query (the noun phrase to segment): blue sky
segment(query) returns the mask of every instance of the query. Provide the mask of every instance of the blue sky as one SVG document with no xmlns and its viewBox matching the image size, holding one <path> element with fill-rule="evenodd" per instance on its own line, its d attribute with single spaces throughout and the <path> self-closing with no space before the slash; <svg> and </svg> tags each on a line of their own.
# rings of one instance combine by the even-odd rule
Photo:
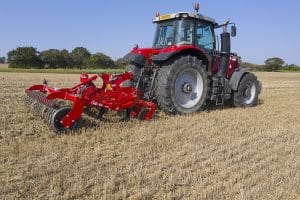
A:
<svg viewBox="0 0 300 200">
<path fill-rule="evenodd" d="M 156 11 L 162 14 L 179 11 L 193 11 L 194 0 L 109 0 L 105 1 L 99 0 L 0 0 L 0 56 L 5 56 L 8 51 L 19 46 L 34 46 L 40 51 L 51 48 L 66 49 L 70 51 L 76 46 L 84 46 L 93 53 L 102 52 L 109 55 L 114 59 L 121 57 L 129 51 L 135 43 L 142 47 L 148 47 L 152 45 L 155 26 L 151 23 Z M 238 34 L 233 40 L 232 48 L 234 52 L 238 52 L 242 59 L 246 61 L 262 64 L 266 58 L 278 56 L 284 59 L 287 63 L 300 65 L 300 1 L 296 0 L 281 1 L 277 0 L 253 0 L 249 1 L 235 0 L 220 1 L 212 0 L 201 0 L 200 5 L 200 13 L 213 17 L 220 23 L 229 18 L 237 24 Z"/>
</svg>

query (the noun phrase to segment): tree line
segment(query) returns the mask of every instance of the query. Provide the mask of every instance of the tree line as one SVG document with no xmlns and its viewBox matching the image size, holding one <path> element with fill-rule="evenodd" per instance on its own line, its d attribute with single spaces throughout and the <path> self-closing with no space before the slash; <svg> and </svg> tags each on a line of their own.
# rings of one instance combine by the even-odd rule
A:
<svg viewBox="0 0 300 200">
<path fill-rule="evenodd" d="M 115 61 L 109 56 L 99 52 L 100 53 L 91 54 L 86 48 L 82 47 L 78 47 L 74 48 L 71 52 L 65 49 L 61 50 L 55 49 L 50 49 L 40 52 L 36 48 L 32 47 L 19 47 L 12 50 L 7 53 L 7 60 L 10 68 L 36 68 L 40 69 L 45 68 L 81 68 L 111 68 L 122 67 L 124 64 L 124 60 L 121 58 Z"/>
<path fill-rule="evenodd" d="M 36 48 L 32 47 L 19 47 L 12 50 L 7 53 L 7 60 L 10 68 L 55 68 L 111 68 L 116 68 L 123 67 L 128 63 L 122 58 L 120 58 L 115 61 L 109 56 L 103 53 L 99 53 L 91 54 L 88 49 L 82 47 L 78 47 L 74 48 L 71 52 L 65 49 L 61 50 L 55 49 L 50 49 L 40 52 L 38 52 Z M 278 57 L 272 57 L 274 58 L 269 58 L 265 61 L 264 65 L 259 65 L 247 62 L 240 61 L 242 66 L 250 68 L 255 71 L 276 71 L 281 70 L 296 71 L 300 71 L 300 66 L 292 64 L 286 64 L 284 60 Z M 0 57 L 0 63 L 6 63 L 6 58 L 4 57 Z"/>
<path fill-rule="evenodd" d="M 6 58 L 4 57 L 0 57 L 0 64 L 6 63 Z"/>
<path fill-rule="evenodd" d="M 281 58 L 277 57 L 273 57 L 271 58 L 267 58 L 269 59 L 265 60 L 264 65 L 259 65 L 247 62 L 241 62 L 241 66 L 247 67 L 253 70 L 254 71 L 262 71 L 275 72 L 280 70 L 293 71 L 300 71 L 300 66 L 298 66 L 294 64 L 288 64 Z"/>
</svg>

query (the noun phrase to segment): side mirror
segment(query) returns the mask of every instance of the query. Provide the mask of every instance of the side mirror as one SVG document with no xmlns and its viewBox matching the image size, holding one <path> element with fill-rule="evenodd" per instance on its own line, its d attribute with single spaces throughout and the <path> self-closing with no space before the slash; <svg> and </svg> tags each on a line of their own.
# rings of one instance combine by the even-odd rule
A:
<svg viewBox="0 0 300 200">
<path fill-rule="evenodd" d="M 234 37 L 236 36 L 236 26 L 234 25 L 235 26 L 231 26 L 231 36 Z"/>
</svg>

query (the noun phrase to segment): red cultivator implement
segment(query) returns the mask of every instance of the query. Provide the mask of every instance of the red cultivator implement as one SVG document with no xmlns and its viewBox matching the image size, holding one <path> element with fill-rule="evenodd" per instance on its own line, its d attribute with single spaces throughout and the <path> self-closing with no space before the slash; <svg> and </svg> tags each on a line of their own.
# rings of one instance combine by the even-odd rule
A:
<svg viewBox="0 0 300 200">
<path fill-rule="evenodd" d="M 45 119 L 46 123 L 56 132 L 63 132 L 76 127 L 78 121 L 85 109 L 89 109 L 96 107 L 99 111 L 98 117 L 101 117 L 107 110 L 113 110 L 124 114 L 127 119 L 130 117 L 137 118 L 141 120 L 150 120 L 155 111 L 155 104 L 151 102 L 147 102 L 141 99 L 139 92 L 136 88 L 130 87 L 122 87 L 121 84 L 125 81 L 131 80 L 133 75 L 131 72 L 127 72 L 117 75 L 104 74 L 98 75 L 94 75 L 90 77 L 85 73 L 81 75 L 79 84 L 71 88 L 51 88 L 47 86 L 47 82 L 45 80 L 43 85 L 35 85 L 26 90 L 25 103 L 29 105 L 34 113 L 35 114 Z M 102 87 L 98 88 L 93 82 L 99 77 L 102 79 Z M 59 100 L 65 100 L 71 102 L 72 106 L 61 106 Z"/>
</svg>

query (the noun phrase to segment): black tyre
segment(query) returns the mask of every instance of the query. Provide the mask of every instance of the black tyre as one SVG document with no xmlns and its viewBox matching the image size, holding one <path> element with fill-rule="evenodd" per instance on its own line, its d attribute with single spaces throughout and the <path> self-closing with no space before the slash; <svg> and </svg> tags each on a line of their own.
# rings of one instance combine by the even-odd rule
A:
<svg viewBox="0 0 300 200">
<path fill-rule="evenodd" d="M 119 111 L 118 110 L 118 114 L 120 118 L 120 121 L 124 121 L 125 122 L 130 120 L 131 109 L 124 109 Z"/>
<path fill-rule="evenodd" d="M 133 78 L 132 80 L 128 80 L 124 82 L 123 82 L 122 86 L 125 87 L 136 87 L 136 86 L 138 82 L 141 71 L 141 68 L 138 67 L 132 64 L 127 66 L 126 65 L 125 71 L 129 71 L 133 72 Z"/>
<path fill-rule="evenodd" d="M 63 118 L 65 116 L 70 112 L 71 108 L 67 107 L 62 107 L 54 112 L 51 117 L 50 126 L 55 132 L 59 134 L 62 133 L 67 132 L 73 129 L 77 128 L 77 122 L 76 122 L 72 125 L 73 126 L 68 128 L 63 126 L 63 124 L 61 124 L 61 121 Z"/>
<path fill-rule="evenodd" d="M 234 92 L 233 97 L 233 105 L 237 107 L 251 107 L 257 105 L 258 101 L 258 95 L 260 91 L 260 85 L 255 75 L 251 73 L 246 73 L 242 78 L 239 84 L 238 90 Z"/>
<path fill-rule="evenodd" d="M 145 107 L 143 107 L 137 117 L 139 120 L 144 120 L 149 111 L 149 108 Z"/>
<path fill-rule="evenodd" d="M 160 108 L 166 112 L 172 114 L 188 114 L 196 112 L 201 110 L 205 106 L 208 94 L 209 88 L 209 84 L 208 77 L 205 64 L 203 65 L 202 61 L 192 56 L 182 56 L 171 62 L 162 67 L 158 72 L 155 83 L 155 93 L 157 102 Z"/>
</svg>

